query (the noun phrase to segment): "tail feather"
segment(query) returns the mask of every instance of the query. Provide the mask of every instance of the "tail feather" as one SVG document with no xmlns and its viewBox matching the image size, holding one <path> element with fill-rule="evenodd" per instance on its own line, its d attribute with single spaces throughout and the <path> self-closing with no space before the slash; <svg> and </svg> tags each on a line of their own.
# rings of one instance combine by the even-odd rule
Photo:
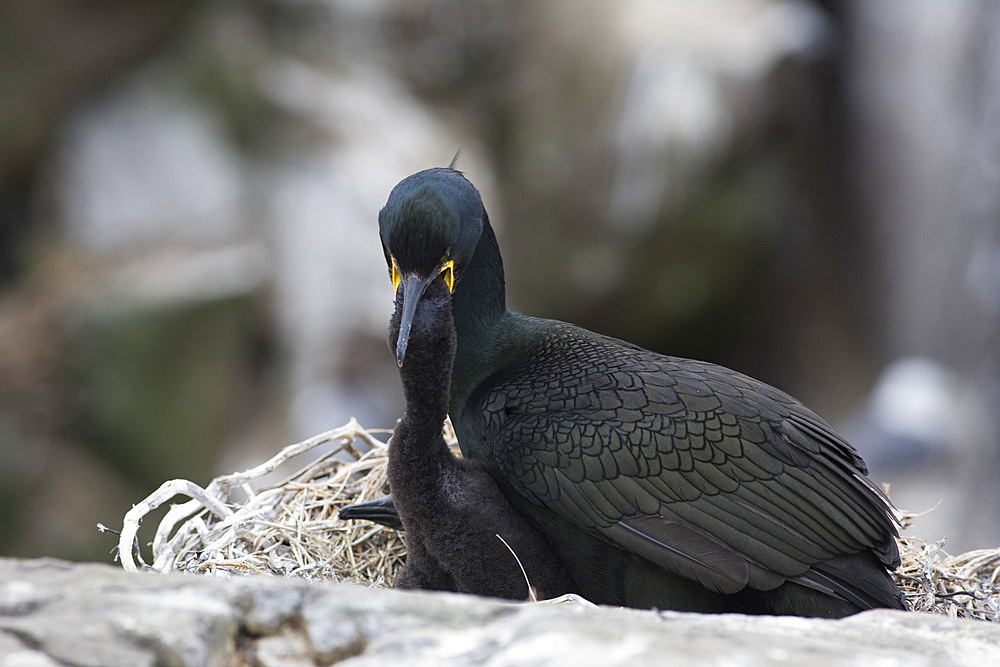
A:
<svg viewBox="0 0 1000 667">
<path fill-rule="evenodd" d="M 856 605 L 861 609 L 886 608 L 908 610 L 905 598 L 885 568 L 868 552 L 837 557 L 814 565 L 806 572 L 790 580 L 794 582 Z"/>
</svg>

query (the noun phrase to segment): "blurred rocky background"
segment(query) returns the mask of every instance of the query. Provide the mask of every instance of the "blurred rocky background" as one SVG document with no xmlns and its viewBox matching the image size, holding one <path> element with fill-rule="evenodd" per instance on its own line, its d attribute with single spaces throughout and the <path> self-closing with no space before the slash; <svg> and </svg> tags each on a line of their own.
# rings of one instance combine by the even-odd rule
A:
<svg viewBox="0 0 1000 667">
<path fill-rule="evenodd" d="M 795 394 L 852 438 L 901 507 L 919 512 L 942 502 L 914 531 L 929 540 L 947 537 L 949 552 L 1000 544 L 1000 4 L 989 0 L 915 0 L 899 4 L 856 0 L 538 0 L 145 0 L 35 0 L 0 4 L 0 554 L 107 560 L 113 540 L 94 531 L 97 521 L 116 526 L 125 511 L 166 479 L 183 476 L 200 483 L 267 458 L 283 445 L 358 417 L 368 427 L 394 425 L 401 402 L 396 371 L 383 339 L 393 297 L 376 232 L 376 214 L 396 181 L 421 168 L 446 165 L 461 147 L 460 166 L 482 190 L 504 252 L 512 308 L 567 320 L 671 354 L 709 359 L 747 372 Z"/>
</svg>

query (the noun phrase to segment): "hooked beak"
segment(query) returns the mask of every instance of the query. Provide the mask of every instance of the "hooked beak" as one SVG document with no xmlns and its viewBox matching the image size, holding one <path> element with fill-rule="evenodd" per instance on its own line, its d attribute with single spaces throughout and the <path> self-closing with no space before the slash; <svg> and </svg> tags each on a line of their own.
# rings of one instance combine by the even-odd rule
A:
<svg viewBox="0 0 1000 667">
<path fill-rule="evenodd" d="M 400 325 L 396 348 L 396 359 L 398 367 L 402 367 L 408 342 L 413 319 L 417 305 L 427 287 L 437 276 L 435 275 L 428 278 L 422 278 L 415 274 L 410 274 L 402 278 L 403 297 L 401 311 Z"/>
<path fill-rule="evenodd" d="M 428 277 L 421 277 L 414 273 L 402 276 L 394 271 L 394 279 L 398 279 L 397 285 L 401 283 L 403 294 L 399 332 L 396 348 L 396 360 L 399 367 L 403 365 L 414 315 L 418 304 L 428 286 L 440 275 L 444 273 L 444 277 L 449 290 L 453 289 L 454 264 L 451 260 L 442 264 L 439 270 Z"/>
</svg>

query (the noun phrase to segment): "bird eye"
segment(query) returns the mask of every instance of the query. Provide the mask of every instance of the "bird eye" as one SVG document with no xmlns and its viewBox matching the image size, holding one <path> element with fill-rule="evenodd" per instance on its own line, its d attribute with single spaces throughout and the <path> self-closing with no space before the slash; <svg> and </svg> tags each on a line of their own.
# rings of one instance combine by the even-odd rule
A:
<svg viewBox="0 0 1000 667">
<path fill-rule="evenodd" d="M 443 264 L 449 260 L 450 255 L 451 251 L 451 247 L 448 247 L 442 256 L 440 262 Z"/>
</svg>

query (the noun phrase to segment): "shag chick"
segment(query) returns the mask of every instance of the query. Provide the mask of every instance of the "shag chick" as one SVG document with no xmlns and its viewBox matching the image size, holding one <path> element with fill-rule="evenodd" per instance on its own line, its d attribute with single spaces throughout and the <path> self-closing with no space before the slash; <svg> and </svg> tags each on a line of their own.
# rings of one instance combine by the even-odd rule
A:
<svg viewBox="0 0 1000 667">
<path fill-rule="evenodd" d="M 389 441 L 388 476 L 392 497 L 375 512 L 391 523 L 393 506 L 406 534 L 407 560 L 396 581 L 398 587 L 452 591 L 519 600 L 529 599 L 529 582 L 540 600 L 567 593 L 573 585 L 561 562 L 544 537 L 514 510 L 492 479 L 477 462 L 455 458 L 441 434 L 449 400 L 449 383 L 456 345 L 450 289 L 443 278 L 430 281 L 407 321 L 410 340 L 405 364 L 399 369 L 405 398 L 405 412 Z M 389 343 L 396 350 L 404 302 L 400 289 L 390 326 Z"/>
</svg>

